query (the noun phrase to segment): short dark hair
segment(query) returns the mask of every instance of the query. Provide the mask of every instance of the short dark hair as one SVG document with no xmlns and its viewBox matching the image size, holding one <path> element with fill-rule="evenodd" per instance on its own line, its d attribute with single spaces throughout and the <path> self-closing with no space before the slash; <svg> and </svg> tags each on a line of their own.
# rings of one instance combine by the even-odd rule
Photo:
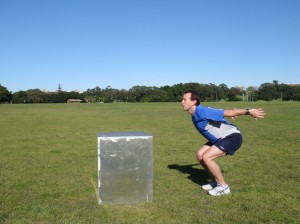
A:
<svg viewBox="0 0 300 224">
<path fill-rule="evenodd" d="M 193 90 L 186 90 L 185 89 L 184 94 L 189 93 L 191 93 L 191 100 L 196 100 L 196 105 L 198 106 L 201 102 L 200 95 L 197 91 Z"/>
</svg>

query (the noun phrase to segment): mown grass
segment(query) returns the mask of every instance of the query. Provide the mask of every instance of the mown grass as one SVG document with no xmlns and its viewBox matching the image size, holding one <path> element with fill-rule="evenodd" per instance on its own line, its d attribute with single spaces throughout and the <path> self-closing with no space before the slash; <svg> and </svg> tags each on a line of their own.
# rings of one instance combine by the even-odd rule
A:
<svg viewBox="0 0 300 224">
<path fill-rule="evenodd" d="M 300 104 L 296 102 L 266 102 L 240 103 L 210 103 L 204 104 L 219 108 L 240 108 L 263 107 L 267 113 L 266 119 L 256 121 L 248 117 L 241 117 L 232 122 L 239 126 L 244 136 L 243 147 L 233 156 L 218 160 L 231 187 L 232 194 L 224 197 L 210 197 L 199 186 L 206 181 L 207 175 L 196 162 L 194 154 L 197 148 L 205 142 L 192 125 L 190 116 L 183 112 L 179 103 L 112 104 L 86 104 L 0 105 L 0 162 L 1 170 L 0 223 L 208 223 L 299 223 L 300 193 L 299 137 L 300 129 Z M 134 205 L 97 205 L 97 133 L 100 131 L 108 132 L 145 131 L 154 136 L 154 202 Z"/>
</svg>

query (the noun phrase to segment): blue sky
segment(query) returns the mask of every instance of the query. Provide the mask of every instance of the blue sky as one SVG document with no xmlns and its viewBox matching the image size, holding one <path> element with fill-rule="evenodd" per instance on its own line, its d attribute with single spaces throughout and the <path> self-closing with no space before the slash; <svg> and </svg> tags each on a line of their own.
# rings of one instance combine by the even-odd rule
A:
<svg viewBox="0 0 300 224">
<path fill-rule="evenodd" d="M 221 84 L 225 83 L 228 87 L 241 86 L 258 86 L 263 83 L 277 80 L 281 83 L 300 83 L 300 0 L 294 0 L 125 0 L 0 0 L 0 83 L 12 92 L 36 88 L 56 91 L 59 83 L 64 91 L 77 90 L 83 91 L 98 86 L 103 89 L 108 86 L 119 89 L 129 89 L 134 85 L 159 86 L 190 82 Z"/>
</svg>

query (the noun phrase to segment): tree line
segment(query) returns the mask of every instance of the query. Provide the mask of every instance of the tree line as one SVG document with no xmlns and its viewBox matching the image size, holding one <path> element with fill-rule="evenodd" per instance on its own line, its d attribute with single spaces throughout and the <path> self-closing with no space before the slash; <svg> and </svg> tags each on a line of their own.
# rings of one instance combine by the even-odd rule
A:
<svg viewBox="0 0 300 224">
<path fill-rule="evenodd" d="M 274 100 L 289 101 L 300 101 L 300 85 L 279 84 L 277 80 L 270 83 L 264 83 L 257 87 L 251 86 L 247 88 L 239 87 L 232 87 L 230 88 L 225 84 L 216 85 L 211 83 L 207 84 L 203 84 L 194 82 L 188 83 L 181 83 L 170 86 L 155 87 L 147 86 L 134 86 L 128 90 L 120 89 L 115 89 L 109 86 L 103 89 L 97 86 L 95 88 L 89 89 L 81 93 L 74 91 L 69 92 L 63 91 L 60 85 L 57 90 L 53 92 L 43 91 L 39 89 L 31 89 L 24 91 L 18 91 L 13 93 L 0 84 L 0 103 L 65 103 L 69 99 L 79 99 L 87 103 L 101 103 L 124 102 L 180 102 L 182 99 L 182 95 L 185 90 L 190 89 L 198 91 L 201 95 L 201 100 L 206 102 L 215 101 L 255 101 L 259 100 L 270 101 Z"/>
</svg>

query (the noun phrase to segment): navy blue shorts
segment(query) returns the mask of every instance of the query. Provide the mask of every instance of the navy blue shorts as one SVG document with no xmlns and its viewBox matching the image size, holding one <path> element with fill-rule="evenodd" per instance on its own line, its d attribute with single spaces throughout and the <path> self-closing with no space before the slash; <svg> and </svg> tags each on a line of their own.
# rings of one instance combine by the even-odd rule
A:
<svg viewBox="0 0 300 224">
<path fill-rule="evenodd" d="M 215 143 L 207 142 L 206 145 L 211 146 L 213 145 L 217 147 L 222 151 L 226 153 L 226 155 L 232 155 L 239 149 L 242 144 L 242 135 L 239 133 L 234 133 L 229 135 L 224 138 L 220 139 L 216 142 Z"/>
</svg>

